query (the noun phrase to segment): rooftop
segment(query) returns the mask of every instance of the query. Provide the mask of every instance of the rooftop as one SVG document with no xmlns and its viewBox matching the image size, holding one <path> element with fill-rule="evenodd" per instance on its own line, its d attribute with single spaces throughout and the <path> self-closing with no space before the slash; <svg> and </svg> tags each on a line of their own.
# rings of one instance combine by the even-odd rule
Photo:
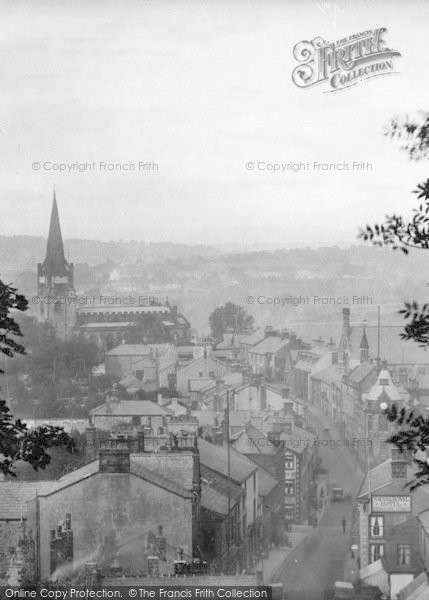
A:
<svg viewBox="0 0 429 600">
<path fill-rule="evenodd" d="M 212 444 L 198 437 L 198 447 L 200 455 L 200 460 L 201 464 L 206 466 L 224 476 L 228 478 L 228 453 L 226 448 L 222 446 Z M 231 447 L 230 458 L 230 478 L 238 483 L 242 483 L 251 476 L 253 472 L 257 470 L 257 466 Z"/>
<path fill-rule="evenodd" d="M 169 344 L 120 344 L 105 353 L 105 356 L 151 356 L 157 352 L 164 352 L 173 346 Z"/>
<path fill-rule="evenodd" d="M 231 500 L 229 501 L 227 496 L 213 487 L 202 481 L 201 507 L 205 509 L 223 516 L 228 516 L 228 509 L 229 505 L 232 507 L 237 504 L 237 499 L 231 496 Z"/>
<path fill-rule="evenodd" d="M 0 521 L 11 520 L 20 520 L 22 515 L 24 519 L 26 515 L 26 502 L 32 500 L 37 495 L 41 495 L 52 488 L 54 482 L 50 481 L 25 482 L 13 481 L 8 481 L 6 482 L 0 482 Z"/>
<path fill-rule="evenodd" d="M 248 352 L 263 355 L 270 353 L 274 354 L 275 353 L 289 345 L 289 340 L 274 336 L 269 336 L 264 339 L 252 347 Z"/>
<path fill-rule="evenodd" d="M 91 410 L 90 414 L 95 417 L 108 416 L 167 416 L 173 413 L 168 409 L 164 408 L 153 402 L 146 400 L 113 400 Z"/>
<path fill-rule="evenodd" d="M 259 343 L 260 342 L 265 338 L 265 333 L 264 329 L 258 329 L 258 330 L 251 334 L 242 338 L 240 342 L 240 343 L 252 346 Z"/>
</svg>

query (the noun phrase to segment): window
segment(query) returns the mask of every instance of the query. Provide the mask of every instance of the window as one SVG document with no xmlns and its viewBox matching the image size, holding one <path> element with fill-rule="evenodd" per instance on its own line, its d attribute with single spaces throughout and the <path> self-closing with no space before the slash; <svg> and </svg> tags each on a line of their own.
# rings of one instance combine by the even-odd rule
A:
<svg viewBox="0 0 429 600">
<path fill-rule="evenodd" d="M 286 455 L 285 458 L 285 469 L 290 470 L 294 469 L 294 456 L 292 455 Z"/>
<path fill-rule="evenodd" d="M 294 481 L 292 480 L 286 480 L 285 483 L 285 494 L 286 496 L 290 496 L 294 495 Z"/>
<path fill-rule="evenodd" d="M 379 381 L 379 385 L 384 386 L 389 386 L 389 380 L 384 378 L 381 378 Z"/>
<path fill-rule="evenodd" d="M 199 378 L 203 378 L 203 372 L 199 372 L 198 376 L 199 374 Z"/>
<path fill-rule="evenodd" d="M 141 424 L 141 417 L 139 416 L 134 416 L 136 415 L 132 416 L 132 425 L 135 426 L 140 426 Z"/>
<path fill-rule="evenodd" d="M 255 495 L 256 493 L 256 470 L 253 475 L 253 489 Z"/>
<path fill-rule="evenodd" d="M 370 556 L 370 563 L 372 563 L 378 560 L 383 556 L 384 556 L 384 545 L 382 544 L 370 544 L 369 548 Z"/>
<path fill-rule="evenodd" d="M 384 531 L 384 517 L 382 516 L 371 516 L 370 519 L 370 536 L 373 537 L 383 537 Z"/>
<path fill-rule="evenodd" d="M 388 420 L 386 415 L 379 415 L 379 425 L 378 425 L 380 433 L 381 432 L 388 432 L 389 427 L 388 426 Z"/>
<path fill-rule="evenodd" d="M 392 478 L 395 479 L 405 479 L 407 476 L 407 464 L 405 463 L 399 463 L 392 462 L 391 469 L 392 467 Z"/>
<path fill-rule="evenodd" d="M 411 546 L 407 544 L 398 544 L 397 549 L 397 563 L 399 566 L 404 565 L 410 565 Z"/>
<path fill-rule="evenodd" d="M 368 432 L 369 432 L 373 431 L 373 416 L 369 414 L 368 413 L 367 420 L 367 428 Z"/>
</svg>

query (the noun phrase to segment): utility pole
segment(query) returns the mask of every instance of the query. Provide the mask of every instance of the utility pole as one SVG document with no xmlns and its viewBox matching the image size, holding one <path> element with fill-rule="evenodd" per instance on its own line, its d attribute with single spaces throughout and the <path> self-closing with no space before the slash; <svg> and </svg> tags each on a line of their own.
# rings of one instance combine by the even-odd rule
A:
<svg viewBox="0 0 429 600">
<path fill-rule="evenodd" d="M 377 335 L 377 364 L 379 370 L 380 368 L 381 363 L 380 360 L 380 306 L 378 306 L 378 316 Z"/>
<path fill-rule="evenodd" d="M 227 458 L 228 480 L 228 515 L 229 523 L 228 530 L 229 528 L 228 537 L 228 549 L 231 541 L 231 529 L 232 531 L 231 522 L 231 473 L 230 450 L 230 413 L 229 394 L 228 390 L 226 396 L 227 400 L 227 416 L 226 420 L 227 430 L 226 436 L 227 446 Z"/>
</svg>

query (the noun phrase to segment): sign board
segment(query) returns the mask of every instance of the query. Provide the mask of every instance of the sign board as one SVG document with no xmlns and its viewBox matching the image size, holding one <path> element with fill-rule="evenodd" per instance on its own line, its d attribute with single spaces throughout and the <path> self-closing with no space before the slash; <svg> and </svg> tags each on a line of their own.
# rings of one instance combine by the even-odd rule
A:
<svg viewBox="0 0 429 600">
<path fill-rule="evenodd" d="M 411 512 L 411 495 L 401 495 L 399 496 L 372 496 L 372 512 Z"/>
</svg>

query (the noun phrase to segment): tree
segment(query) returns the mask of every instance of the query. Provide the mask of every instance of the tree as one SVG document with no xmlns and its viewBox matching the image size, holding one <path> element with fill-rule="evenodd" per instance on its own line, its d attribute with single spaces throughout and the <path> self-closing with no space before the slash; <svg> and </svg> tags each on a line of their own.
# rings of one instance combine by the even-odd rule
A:
<svg viewBox="0 0 429 600">
<path fill-rule="evenodd" d="M 45 451 L 49 448 L 57 446 L 63 446 L 68 450 L 73 451 L 74 445 L 73 440 L 64 431 L 62 427 L 42 426 L 30 431 L 26 424 L 14 418 L 4 400 L 0 400 L 0 470 L 5 474 L 15 476 L 14 469 L 17 462 L 22 461 L 29 463 L 35 470 L 44 469 L 49 463 L 52 457 Z M 25 347 L 14 338 L 23 336 L 19 325 L 13 317 L 15 311 L 27 311 L 28 303 L 25 297 L 17 292 L 17 289 L 5 284 L 0 279 L 0 352 L 10 359 L 16 354 L 25 355 Z"/>
<path fill-rule="evenodd" d="M 254 326 L 254 318 L 243 309 L 242 307 L 231 302 L 227 302 L 226 304 L 215 309 L 209 316 L 209 321 L 212 337 L 217 341 L 222 341 L 224 335 L 228 330 L 235 334 L 245 333 Z"/>
<path fill-rule="evenodd" d="M 429 249 L 429 179 L 418 185 L 414 192 L 421 201 L 412 218 L 408 220 L 399 215 L 388 215 L 384 224 L 371 226 L 367 225 L 359 234 L 362 239 L 380 247 L 385 246 L 408 254 L 410 249 Z M 408 411 L 403 407 L 399 412 L 394 404 L 385 411 L 388 419 L 396 424 L 399 429 L 385 441 L 394 445 L 401 453 L 411 452 L 416 469 L 413 480 L 406 485 L 412 490 L 423 485 L 429 484 L 429 465 L 425 453 L 429 447 L 429 418 L 426 418 L 412 410 Z M 400 140 L 402 149 L 408 153 L 410 159 L 417 161 L 429 157 L 429 113 L 420 113 L 420 119 L 392 119 L 384 135 Z M 405 301 L 403 309 L 399 311 L 408 321 L 400 338 L 407 340 L 413 340 L 423 346 L 429 346 L 429 304 L 420 305 L 415 301 Z"/>
<path fill-rule="evenodd" d="M 417 466 L 417 469 L 412 480 L 406 484 L 411 491 L 423 485 L 429 484 L 429 464 L 424 454 L 429 445 L 429 418 L 424 418 L 421 414 L 417 414 L 415 410 L 407 411 L 404 407 L 398 412 L 394 404 L 386 410 L 387 417 L 391 422 L 395 422 L 399 429 L 385 441 L 394 445 L 402 453 L 410 453 L 414 456 L 413 461 Z"/>
<path fill-rule="evenodd" d="M 411 219 L 406 219 L 400 215 L 386 215 L 386 221 L 382 224 L 368 225 L 360 231 L 359 237 L 379 247 L 385 246 L 408 254 L 410 249 L 429 249 L 429 179 L 418 185 L 414 192 L 421 203 L 413 210 L 414 214 Z M 384 134 L 390 138 L 396 138 L 404 142 L 400 148 L 408 152 L 410 159 L 419 160 L 425 157 L 429 157 L 429 114 L 424 114 L 423 122 L 412 121 L 407 118 L 401 122 L 397 119 L 392 119 Z M 404 301 L 404 308 L 399 311 L 408 322 L 404 328 L 404 332 L 400 334 L 401 338 L 407 340 L 413 340 L 423 346 L 429 345 L 429 304 L 419 305 L 418 301 Z"/>
</svg>

